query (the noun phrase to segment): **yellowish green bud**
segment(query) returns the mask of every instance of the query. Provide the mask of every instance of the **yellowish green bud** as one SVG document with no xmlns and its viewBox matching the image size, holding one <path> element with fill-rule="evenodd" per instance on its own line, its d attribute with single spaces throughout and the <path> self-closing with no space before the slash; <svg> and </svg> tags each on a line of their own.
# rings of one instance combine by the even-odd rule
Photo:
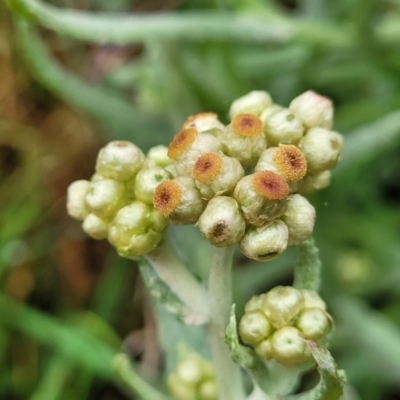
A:
<svg viewBox="0 0 400 400">
<path fill-rule="evenodd" d="M 329 186 L 331 179 L 331 171 L 327 170 L 316 174 L 307 174 L 301 183 L 298 192 L 305 195 L 317 192 Z"/>
<path fill-rule="evenodd" d="M 89 189 L 90 182 L 86 180 L 79 180 L 70 184 L 67 190 L 67 211 L 69 215 L 75 219 L 80 221 L 84 220 L 89 213 L 88 209 L 85 202 L 86 195 Z"/>
<path fill-rule="evenodd" d="M 312 236 L 315 219 L 315 209 L 306 198 L 298 194 L 289 195 L 287 199 L 287 207 L 285 213 L 280 217 L 287 226 L 289 231 L 289 236 L 288 245 L 298 245 L 307 239 Z"/>
<path fill-rule="evenodd" d="M 274 104 L 269 107 L 263 110 L 259 117 L 262 121 L 264 125 L 265 123 L 265 121 L 271 116 L 275 113 L 284 109 L 283 107 L 275 104 Z"/>
<path fill-rule="evenodd" d="M 123 197 L 125 189 L 123 183 L 110 179 L 105 179 L 91 182 L 85 199 L 86 204 L 90 211 L 100 217 L 105 218 L 113 216 L 123 204 Z"/>
<path fill-rule="evenodd" d="M 96 172 L 105 177 L 119 181 L 126 181 L 132 179 L 143 166 L 145 159 L 143 152 L 136 146 L 132 143 L 127 141 L 114 141 L 109 143 L 101 149 L 98 155 L 96 163 Z"/>
<path fill-rule="evenodd" d="M 257 355 L 262 359 L 266 361 L 272 359 L 273 357 L 272 351 L 271 342 L 270 338 L 268 338 L 255 345 L 254 349 Z"/>
<path fill-rule="evenodd" d="M 209 199 L 217 195 L 229 194 L 232 193 L 238 181 L 244 176 L 244 172 L 243 168 L 238 160 L 221 154 L 213 153 L 206 153 L 199 157 L 194 166 L 192 176 L 195 180 L 196 187 L 198 188 L 203 198 Z"/>
<path fill-rule="evenodd" d="M 279 220 L 275 220 L 264 225 L 259 227 L 250 227 L 245 234 L 239 243 L 240 250 L 249 258 L 259 261 L 268 261 L 278 256 L 286 249 L 288 240 L 288 230 L 285 224 Z"/>
<path fill-rule="evenodd" d="M 229 112 L 231 119 L 240 114 L 249 114 L 260 115 L 264 109 L 268 108 L 272 105 L 272 101 L 271 97 L 268 92 L 264 91 L 252 91 L 247 94 L 235 100 L 232 104 Z"/>
<path fill-rule="evenodd" d="M 147 154 L 147 160 L 151 162 L 160 167 L 164 168 L 170 165 L 173 165 L 173 160 L 168 157 L 168 147 L 167 147 L 163 145 L 158 145 L 149 149 L 148 153 Z"/>
<path fill-rule="evenodd" d="M 312 359 L 311 353 L 304 339 L 300 336 L 300 332 L 295 327 L 289 326 L 284 326 L 274 332 L 270 339 L 271 343 L 271 351 L 274 359 L 285 366 L 290 366 L 310 360 Z"/>
<path fill-rule="evenodd" d="M 154 193 L 153 202 L 156 209 L 165 216 L 169 218 L 170 222 L 177 225 L 183 225 L 196 223 L 206 206 L 206 202 L 202 198 L 200 193 L 196 187 L 192 178 L 185 176 L 179 176 L 172 180 L 167 180 L 158 185 Z"/>
<path fill-rule="evenodd" d="M 317 341 L 321 339 L 327 335 L 332 328 L 332 324 L 331 317 L 322 309 L 318 307 L 311 308 L 304 308 L 300 313 L 297 318 L 295 322 L 295 326 L 308 338 L 312 340 Z"/>
<path fill-rule="evenodd" d="M 273 113 L 267 118 L 263 120 L 264 124 L 264 130 L 267 140 L 268 145 L 291 144 L 297 144 L 303 135 L 304 129 L 302 124 L 289 109 L 283 109 Z"/>
<path fill-rule="evenodd" d="M 286 325 L 289 325 L 303 307 L 304 301 L 302 293 L 298 290 L 290 286 L 277 286 L 265 294 L 263 301 L 263 310 L 269 320 L 274 327 L 275 328 L 279 328 Z"/>
<path fill-rule="evenodd" d="M 319 127 L 331 129 L 333 120 L 333 108 L 331 100 L 312 91 L 307 91 L 292 100 L 289 107 L 292 112 L 298 117 L 307 128 Z"/>
<path fill-rule="evenodd" d="M 144 203 L 151 205 L 153 204 L 153 200 L 154 192 L 157 186 L 163 181 L 172 178 L 171 174 L 161 167 L 157 166 L 152 166 L 144 168 L 140 171 L 138 173 L 134 181 L 134 194 L 136 199 Z"/>
<path fill-rule="evenodd" d="M 207 380 L 201 383 L 198 391 L 199 395 L 199 400 L 218 400 L 217 386 L 216 383 L 215 379 L 213 380 Z"/>
<path fill-rule="evenodd" d="M 304 300 L 303 308 L 307 308 L 316 307 L 321 308 L 321 309 L 326 311 L 326 305 L 325 303 L 318 294 L 317 292 L 305 289 L 301 289 L 303 290 L 300 290 L 303 296 Z"/>
<path fill-rule="evenodd" d="M 262 304 L 264 296 L 264 294 L 260 294 L 262 295 L 255 295 L 246 303 L 245 308 L 245 313 L 248 313 L 254 311 L 262 310 Z"/>
<path fill-rule="evenodd" d="M 203 378 L 204 373 L 203 372 L 203 367 L 202 362 L 203 360 L 199 357 L 195 355 L 192 355 L 179 363 L 175 371 L 180 381 L 191 385 L 195 385 L 199 383 Z"/>
<path fill-rule="evenodd" d="M 166 217 L 156 209 L 152 209 L 150 213 L 151 224 L 151 228 L 156 232 L 160 232 L 164 230 L 168 227 L 169 223 L 169 221 L 167 217 Z"/>
<path fill-rule="evenodd" d="M 174 160 L 174 164 L 178 174 L 183 175 L 191 176 L 193 168 L 198 158 L 203 154 L 211 152 L 219 152 L 221 149 L 221 143 L 215 136 L 205 133 L 199 133 L 195 128 L 190 128 L 180 131 L 172 140 L 168 149 L 168 156 Z"/>
<path fill-rule="evenodd" d="M 106 178 L 98 173 L 94 173 L 91 178 L 90 180 L 91 182 L 95 182 L 97 181 L 106 179 Z"/>
<path fill-rule="evenodd" d="M 232 245 L 236 243 L 241 239 L 245 232 L 246 226 L 246 222 L 240 210 L 237 202 L 234 198 L 222 196 L 218 196 L 211 199 L 198 221 L 198 227 L 204 238 L 216 247 L 220 247 Z"/>
<path fill-rule="evenodd" d="M 239 333 L 241 340 L 245 343 L 253 346 L 265 339 L 271 334 L 273 329 L 271 324 L 265 315 L 262 311 L 252 311 L 244 314 L 240 321 L 239 326 Z"/>
<path fill-rule="evenodd" d="M 85 232 L 91 237 L 95 239 L 99 240 L 107 238 L 108 232 L 108 222 L 94 214 L 89 214 L 83 222 L 82 227 Z"/>
<path fill-rule="evenodd" d="M 304 154 L 307 161 L 307 171 L 313 174 L 317 174 L 323 171 L 331 169 L 337 164 L 343 144 L 342 136 L 336 132 L 322 128 L 313 128 L 308 130 L 304 137 L 299 141 L 299 147 Z"/>
<path fill-rule="evenodd" d="M 289 188 L 287 183 L 283 177 L 270 171 L 259 171 L 257 173 L 243 177 L 238 183 L 234 191 L 233 196 L 238 202 L 247 221 L 251 224 L 258 226 L 264 225 L 265 222 L 273 219 L 283 214 L 286 207 L 286 198 L 289 192 Z"/>
<path fill-rule="evenodd" d="M 167 386 L 169 390 L 177 400 L 181 400 L 196 399 L 197 391 L 196 386 L 182 382 L 179 378 L 176 373 L 172 373 L 167 380 Z"/>
<path fill-rule="evenodd" d="M 201 133 L 208 133 L 218 137 L 224 130 L 225 126 L 218 120 L 217 114 L 210 112 L 206 112 L 190 116 L 183 125 L 182 129 L 194 128 Z"/>
</svg>

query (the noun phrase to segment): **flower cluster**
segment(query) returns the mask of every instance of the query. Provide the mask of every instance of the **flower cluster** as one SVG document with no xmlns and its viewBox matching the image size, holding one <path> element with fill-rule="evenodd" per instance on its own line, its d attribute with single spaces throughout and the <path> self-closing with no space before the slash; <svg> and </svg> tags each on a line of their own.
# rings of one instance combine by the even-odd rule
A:
<svg viewBox="0 0 400 400">
<path fill-rule="evenodd" d="M 170 391 L 177 400 L 185 400 L 189 399 L 194 400 L 217 400 L 217 392 L 214 366 L 210 363 L 196 354 L 191 354 L 180 362 L 168 378 L 167 385 Z"/>
<path fill-rule="evenodd" d="M 155 208 L 173 223 L 179 225 L 196 224 L 204 237 L 213 245 L 219 247 L 232 245 L 238 243 L 241 250 L 247 257 L 261 261 L 267 261 L 281 254 L 288 245 L 298 245 L 312 235 L 316 211 L 303 195 L 317 191 L 327 186 L 330 180 L 330 171 L 338 162 L 342 145 L 342 137 L 332 130 L 333 107 L 331 101 L 309 90 L 293 100 L 287 109 L 273 103 L 269 94 L 263 91 L 253 91 L 233 102 L 230 108 L 231 122 L 225 127 L 214 113 L 203 113 L 192 116 L 184 123 L 181 131 L 172 140 L 168 149 L 168 156 L 174 163 L 175 173 L 173 178 L 165 180 L 156 188 L 153 199 Z"/>
<path fill-rule="evenodd" d="M 130 142 L 124 141 L 112 141 L 99 151 L 96 163 L 96 172 L 90 180 L 79 180 L 72 183 L 68 188 L 67 201 L 67 211 L 73 218 L 82 221 L 83 230 L 94 239 L 107 239 L 116 248 L 120 255 L 130 258 L 137 257 L 147 253 L 156 247 L 162 239 L 163 232 L 169 224 L 168 219 L 153 206 L 153 196 L 155 188 L 164 180 L 171 178 L 172 174 L 168 170 L 171 165 L 171 161 L 167 156 L 165 146 L 158 146 L 150 149 L 146 157 L 140 149 Z"/>
<path fill-rule="evenodd" d="M 253 347 L 257 355 L 264 360 L 274 359 L 285 366 L 289 366 L 312 360 L 311 352 L 302 337 L 318 342 L 324 339 L 332 327 L 332 318 L 326 311 L 326 307 L 324 302 L 317 293 L 309 290 L 298 290 L 289 286 L 278 286 L 264 294 L 252 297 L 245 307 L 245 313 L 240 321 L 239 328 L 239 334 L 242 342 Z"/>
</svg>

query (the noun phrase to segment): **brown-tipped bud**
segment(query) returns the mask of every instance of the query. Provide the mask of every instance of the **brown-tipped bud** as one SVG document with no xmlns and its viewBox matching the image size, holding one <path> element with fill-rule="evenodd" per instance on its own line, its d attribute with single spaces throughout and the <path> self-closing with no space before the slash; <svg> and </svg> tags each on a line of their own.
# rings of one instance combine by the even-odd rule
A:
<svg viewBox="0 0 400 400">
<path fill-rule="evenodd" d="M 302 179 L 301 185 L 298 190 L 299 193 L 305 195 L 317 192 L 329 186 L 331 179 L 331 171 L 327 170 L 316 174 L 307 174 L 303 180 Z"/>
<path fill-rule="evenodd" d="M 218 120 L 217 114 L 210 112 L 204 112 L 206 113 L 201 113 L 190 116 L 184 123 L 182 129 L 194 128 L 201 133 L 208 133 L 218 137 L 224 130 L 225 126 Z"/>
<path fill-rule="evenodd" d="M 204 238 L 216 247 L 220 247 L 232 245 L 238 242 L 245 233 L 246 222 L 235 199 L 223 196 L 218 196 L 211 199 L 198 221 L 198 227 Z"/>
<path fill-rule="evenodd" d="M 264 117 L 264 130 L 267 140 L 268 145 L 291 144 L 297 144 L 303 135 L 304 129 L 300 120 L 296 118 L 290 110 L 286 109 L 281 109 L 273 113 L 267 118 Z"/>
<path fill-rule="evenodd" d="M 329 99 L 318 94 L 312 91 L 308 91 L 292 100 L 289 107 L 292 112 L 300 119 L 307 128 L 317 127 L 321 127 L 329 129 L 332 127 L 333 115 L 333 108 L 332 103 Z"/>
<path fill-rule="evenodd" d="M 271 97 L 268 92 L 264 91 L 252 91 L 247 94 L 235 100 L 231 105 L 229 113 L 232 120 L 236 115 L 245 113 L 257 115 L 261 114 L 263 110 L 271 106 L 272 105 L 272 101 Z"/>
<path fill-rule="evenodd" d="M 233 118 L 231 124 L 227 126 L 224 133 L 221 137 L 223 148 L 226 154 L 239 160 L 243 165 L 248 166 L 255 165 L 261 153 L 266 147 L 266 140 L 263 131 L 263 125 L 261 120 L 257 116 L 250 114 L 239 114 Z"/>
<path fill-rule="evenodd" d="M 265 315 L 262 311 L 255 311 L 244 314 L 240 321 L 239 326 L 239 333 L 241 340 L 245 343 L 253 346 L 265 339 L 272 333 L 272 326 Z"/>
<path fill-rule="evenodd" d="M 322 309 L 318 307 L 314 307 L 312 308 L 304 308 L 299 314 L 295 322 L 295 326 L 308 338 L 315 341 L 319 340 L 326 336 L 330 331 L 332 327 L 332 319 L 328 313 Z"/>
<path fill-rule="evenodd" d="M 307 169 L 307 163 L 306 159 L 301 151 L 296 146 L 292 145 L 280 145 L 275 151 L 273 156 L 273 160 L 276 166 L 286 180 L 290 182 L 295 182 L 300 180 L 306 175 Z"/>
<path fill-rule="evenodd" d="M 286 226 L 282 221 L 275 220 L 260 227 L 250 227 L 245 234 L 239 243 L 239 246 L 244 255 L 245 255 L 249 258 L 259 261 L 268 261 L 278 256 L 286 249 L 288 240 L 288 230 Z"/>
<path fill-rule="evenodd" d="M 304 137 L 300 140 L 299 147 L 304 154 L 307 160 L 308 172 L 313 174 L 317 174 L 323 171 L 331 169 L 336 165 L 339 159 L 341 150 L 343 145 L 343 141 L 342 137 L 339 133 L 322 128 L 313 128 L 308 130 Z"/>
<path fill-rule="evenodd" d="M 285 212 L 281 217 L 287 226 L 289 231 L 289 238 L 288 245 L 298 245 L 307 239 L 312 236 L 315 219 L 315 209 L 306 198 L 298 194 L 294 194 L 289 196 L 287 200 L 287 207 Z"/>
<path fill-rule="evenodd" d="M 193 169 L 192 175 L 195 180 L 195 183 L 204 199 L 209 199 L 216 195 L 228 194 L 232 193 L 237 183 L 244 175 L 244 171 L 239 161 L 235 159 L 222 154 L 212 153 L 206 153 L 198 158 Z"/>
<path fill-rule="evenodd" d="M 167 180 L 158 185 L 154 193 L 153 202 L 156 209 L 164 215 L 168 217 L 173 224 L 180 225 L 192 224 L 197 222 L 201 214 L 205 210 L 206 203 L 195 186 L 193 179 L 185 176 L 180 176 L 172 180 Z"/>
<path fill-rule="evenodd" d="M 283 214 L 286 207 L 286 203 L 285 199 L 289 192 L 289 188 L 287 183 L 281 176 L 270 171 L 261 171 L 251 175 L 246 176 L 239 181 L 234 191 L 233 196 L 238 202 L 247 221 L 251 224 L 258 226 L 262 225 L 267 221 L 271 220 Z"/>
<path fill-rule="evenodd" d="M 217 138 L 207 133 L 199 133 L 195 128 L 189 128 L 181 131 L 172 139 L 168 149 L 168 156 L 175 161 L 175 165 L 177 172 L 181 175 L 186 175 L 191 176 L 194 165 L 197 159 L 203 154 L 210 152 L 219 152 L 221 148 L 221 144 Z"/>
</svg>

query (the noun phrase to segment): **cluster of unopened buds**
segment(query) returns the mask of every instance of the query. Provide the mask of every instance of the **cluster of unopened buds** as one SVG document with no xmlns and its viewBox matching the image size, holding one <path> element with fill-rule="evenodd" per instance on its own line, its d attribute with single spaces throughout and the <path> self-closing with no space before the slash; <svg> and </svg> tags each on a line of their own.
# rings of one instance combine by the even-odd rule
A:
<svg viewBox="0 0 400 400">
<path fill-rule="evenodd" d="M 288 245 L 298 245 L 312 235 L 315 218 L 315 209 L 304 196 L 329 186 L 331 170 L 339 160 L 342 144 L 342 136 L 332 129 L 333 108 L 331 101 L 311 91 L 306 92 L 294 99 L 287 109 L 272 103 L 270 95 L 263 91 L 253 91 L 233 102 L 230 108 L 230 123 L 225 127 L 212 112 L 193 115 L 184 123 L 181 131 L 172 140 L 169 147 L 155 146 L 146 155 L 132 143 L 123 141 L 112 142 L 99 151 L 95 174 L 90 181 L 82 180 L 74 182 L 68 189 L 68 210 L 71 216 L 82 221 L 85 232 L 95 239 L 107 238 L 121 255 L 132 258 L 146 254 L 158 245 L 169 222 L 178 225 L 196 224 L 205 239 L 215 246 L 220 247 L 238 244 L 242 252 L 251 259 L 267 261 L 281 254 Z"/>
<path fill-rule="evenodd" d="M 286 366 L 294 365 L 312 360 L 311 352 L 304 339 L 308 339 L 320 343 L 326 338 L 332 327 L 332 318 L 326 311 L 326 305 L 316 292 L 308 290 L 298 290 L 290 286 L 278 286 L 264 294 L 252 297 L 245 307 L 245 313 L 239 323 L 239 334 L 242 342 L 253 347 L 257 355 L 264 360 L 269 360 L 273 359 Z"/>
</svg>

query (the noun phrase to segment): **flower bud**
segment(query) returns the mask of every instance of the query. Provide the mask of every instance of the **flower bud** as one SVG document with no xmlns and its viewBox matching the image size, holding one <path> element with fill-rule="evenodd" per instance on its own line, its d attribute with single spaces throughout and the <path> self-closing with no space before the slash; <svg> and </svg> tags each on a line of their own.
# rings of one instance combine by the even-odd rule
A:
<svg viewBox="0 0 400 400">
<path fill-rule="evenodd" d="M 196 223 L 206 206 L 206 202 L 202 199 L 199 191 L 195 186 L 193 179 L 186 176 L 179 176 L 172 180 L 167 180 L 158 185 L 154 194 L 153 201 L 155 208 L 165 216 L 169 218 L 170 222 L 177 225 L 183 225 Z"/>
<path fill-rule="evenodd" d="M 199 400 L 218 400 L 217 386 L 216 385 L 215 378 L 214 380 L 208 379 L 210 380 L 207 380 L 202 383 L 201 384 L 199 388 Z"/>
<path fill-rule="evenodd" d="M 333 115 L 333 108 L 332 103 L 329 99 L 318 94 L 312 91 L 307 91 L 292 100 L 289 107 L 292 112 L 300 119 L 307 128 L 320 127 L 329 129 L 332 127 Z"/>
<path fill-rule="evenodd" d="M 255 295 L 246 303 L 245 308 L 245 313 L 248 313 L 252 311 L 262 310 L 262 304 L 264 296 L 264 294 L 260 294 L 262 295 Z"/>
<path fill-rule="evenodd" d="M 338 162 L 343 142 L 342 136 L 336 132 L 321 128 L 313 128 L 308 130 L 304 137 L 299 141 L 299 147 L 304 154 L 307 161 L 308 173 L 316 174 L 329 169 L 332 169 Z"/>
<path fill-rule="evenodd" d="M 167 380 L 167 386 L 169 390 L 177 400 L 181 400 L 196 399 L 196 386 L 182 382 L 176 374 L 177 373 L 172 373 Z"/>
<path fill-rule="evenodd" d="M 246 226 L 246 222 L 235 199 L 223 196 L 218 196 L 211 199 L 198 221 L 198 227 L 201 233 L 206 240 L 216 247 L 220 247 L 232 245 L 236 243 L 241 239 L 245 232 Z"/>
<path fill-rule="evenodd" d="M 168 149 L 168 156 L 175 161 L 175 165 L 177 172 L 181 175 L 186 175 L 191 176 L 194 165 L 198 158 L 203 154 L 210 152 L 219 152 L 221 148 L 220 141 L 212 135 L 205 133 L 199 133 L 195 128 L 188 128 L 190 129 L 185 129 L 178 133 L 172 140 Z"/>
<path fill-rule="evenodd" d="M 209 199 L 216 195 L 229 194 L 233 191 L 238 181 L 244 176 L 244 172 L 243 168 L 238 160 L 234 158 L 228 157 L 222 154 L 212 153 L 206 153 L 198 158 L 193 169 L 192 176 L 195 180 L 196 187 L 198 188 L 203 198 Z"/>
<path fill-rule="evenodd" d="M 289 195 L 287 199 L 287 207 L 285 213 L 280 217 L 287 226 L 288 227 L 289 235 L 288 245 L 298 245 L 307 239 L 312 236 L 315 219 L 315 209 L 306 198 L 298 194 Z"/>
<path fill-rule="evenodd" d="M 161 213 L 156 209 L 152 209 L 150 213 L 150 217 L 151 223 L 150 225 L 153 230 L 157 232 L 161 232 L 167 228 L 169 224 L 169 220 Z"/>
<path fill-rule="evenodd" d="M 271 342 L 270 338 L 268 338 L 255 345 L 254 349 L 257 355 L 263 360 L 268 361 L 266 360 L 271 360 L 273 357 L 272 351 Z"/>
<path fill-rule="evenodd" d="M 247 94 L 235 100 L 232 104 L 229 112 L 231 119 L 240 114 L 249 114 L 260 115 L 262 111 L 272 105 L 272 100 L 268 92 L 264 91 L 252 91 Z"/>
<path fill-rule="evenodd" d="M 296 118 L 290 110 L 286 109 L 282 109 L 273 113 L 267 118 L 263 120 L 264 124 L 264 130 L 268 145 L 291 144 L 297 144 L 303 135 L 304 129 L 300 120 Z"/>
<path fill-rule="evenodd" d="M 151 147 L 148 152 L 147 155 L 147 160 L 151 162 L 160 167 L 164 168 L 168 166 L 173 165 L 173 160 L 168 157 L 168 147 L 167 147 L 163 145 L 156 145 L 158 146 Z"/>
<path fill-rule="evenodd" d="M 157 166 L 143 168 L 141 171 L 139 171 L 134 181 L 134 194 L 136 199 L 144 203 L 151 205 L 153 204 L 153 200 L 154 192 L 157 186 L 163 181 L 171 178 L 171 174 L 161 167 Z"/>
<path fill-rule="evenodd" d="M 142 151 L 132 143 L 127 141 L 114 141 L 109 143 L 101 149 L 98 155 L 96 163 L 96 172 L 105 177 L 119 181 L 125 181 L 133 178 L 143 165 L 145 160 L 145 157 Z"/>
<path fill-rule="evenodd" d="M 311 353 L 304 339 L 300 336 L 300 332 L 295 328 L 291 326 L 284 326 L 274 332 L 270 339 L 271 343 L 271 351 L 274 359 L 285 366 L 290 366 L 310 360 L 312 359 Z"/>
<path fill-rule="evenodd" d="M 265 294 L 263 301 L 263 310 L 269 320 L 275 329 L 291 323 L 303 306 L 303 297 L 300 291 L 290 286 L 277 286 Z"/>
<path fill-rule="evenodd" d="M 295 322 L 295 326 L 308 338 L 315 341 L 319 340 L 324 337 L 328 334 L 332 327 L 331 317 L 322 309 L 318 307 L 311 308 L 304 308 L 299 314 Z"/>
<path fill-rule="evenodd" d="M 265 315 L 262 311 L 254 311 L 249 313 L 245 313 L 241 319 L 239 325 L 239 334 L 241 339 L 245 344 L 254 345 L 267 338 L 271 334 L 272 330 L 272 326 Z"/>
<path fill-rule="evenodd" d="M 77 220 L 84 220 L 89 213 L 85 202 L 85 198 L 90 186 L 90 182 L 86 180 L 79 180 L 70 184 L 67 190 L 67 211 L 70 216 Z"/>
<path fill-rule="evenodd" d="M 283 107 L 275 104 L 274 104 L 269 107 L 263 110 L 259 117 L 262 121 L 264 125 L 266 120 L 275 113 L 284 109 Z"/>
<path fill-rule="evenodd" d="M 250 114 L 239 114 L 234 117 L 231 123 L 226 128 L 224 132 L 220 137 L 224 152 L 228 155 L 237 159 L 245 166 L 250 166 L 255 165 L 261 153 L 266 147 L 266 140 L 263 131 L 263 125 L 261 120 L 257 116 Z"/>
<path fill-rule="evenodd" d="M 89 214 L 83 222 L 82 227 L 85 232 L 91 237 L 95 239 L 99 240 L 107 238 L 108 232 L 108 222 L 94 214 Z"/>
<path fill-rule="evenodd" d="M 249 258 L 259 261 L 268 261 L 280 255 L 287 247 L 288 235 L 288 230 L 285 224 L 279 220 L 275 220 L 264 225 L 259 227 L 250 227 L 245 234 L 239 243 L 240 250 Z"/>
<path fill-rule="evenodd" d="M 316 174 L 307 174 L 302 181 L 298 191 L 301 194 L 305 195 L 313 193 L 321 190 L 329 186 L 331 178 L 331 171 L 327 170 Z"/>
<path fill-rule="evenodd" d="M 194 385 L 200 382 L 203 378 L 203 369 L 202 362 L 203 360 L 199 357 L 195 355 L 192 355 L 179 363 L 175 371 L 180 381 L 187 384 Z"/>
<path fill-rule="evenodd" d="M 232 196 L 237 200 L 246 219 L 249 223 L 258 226 L 262 225 L 267 221 L 271 220 L 283 214 L 286 207 L 286 198 L 289 192 L 289 187 L 283 177 L 270 171 L 261 171 L 254 174 L 243 177 L 237 184 Z"/>
<path fill-rule="evenodd" d="M 123 183 L 110 179 L 105 179 L 91 182 L 85 199 L 87 207 L 89 208 L 91 212 L 103 218 L 112 216 L 123 204 L 124 187 Z"/>
<path fill-rule="evenodd" d="M 326 311 L 326 305 L 325 303 L 318 294 L 317 292 L 305 289 L 300 290 L 302 294 L 304 299 L 304 301 L 303 308 L 317 307 L 321 308 L 321 309 Z"/>
<path fill-rule="evenodd" d="M 217 137 L 224 131 L 225 127 L 218 119 L 217 114 L 210 112 L 202 113 L 190 116 L 183 125 L 182 129 L 194 128 L 201 133 L 208 133 Z"/>
</svg>

